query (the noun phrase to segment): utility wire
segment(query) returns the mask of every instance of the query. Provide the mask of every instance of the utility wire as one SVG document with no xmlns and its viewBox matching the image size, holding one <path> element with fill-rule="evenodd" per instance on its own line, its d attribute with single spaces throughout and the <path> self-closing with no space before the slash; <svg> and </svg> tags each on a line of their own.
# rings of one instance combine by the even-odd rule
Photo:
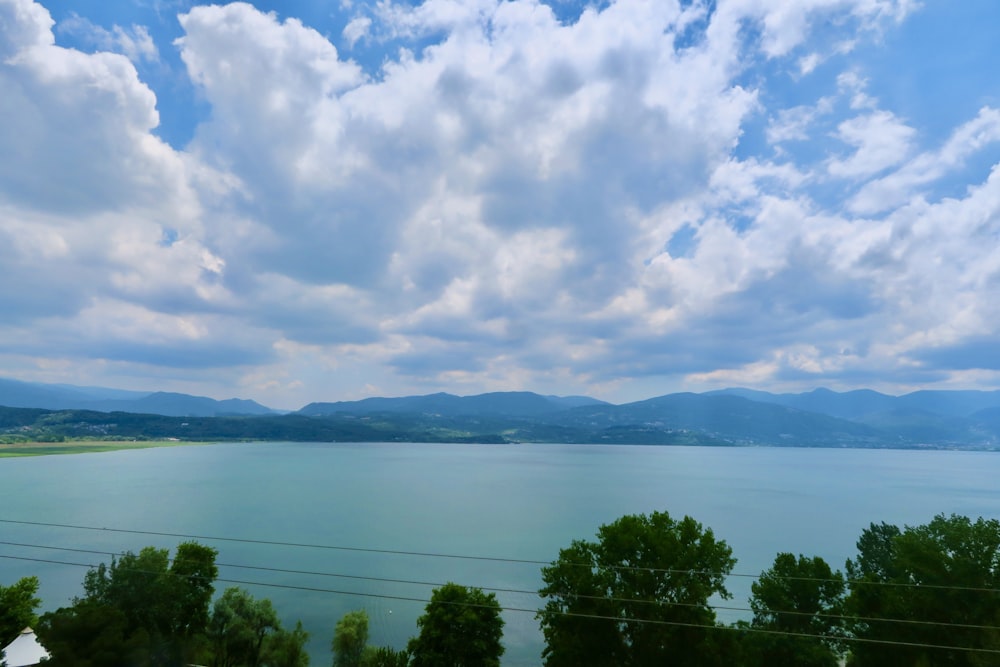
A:
<svg viewBox="0 0 1000 667">
<path fill-rule="evenodd" d="M 305 548 L 391 555 L 468 560 L 549 566 L 554 565 L 553 561 L 484 556 L 369 548 L 347 546 L 289 542 L 274 540 L 212 536 L 155 531 L 114 528 L 7 519 L 0 518 L 0 523 L 130 534 L 198 540 L 230 542 L 299 548 Z M 906 588 L 937 589 L 1000 594 L 1000 589 L 993 588 L 900 582 L 872 581 L 862 579 L 801 577 L 767 574 L 772 578 L 791 581 L 842 582 L 850 586 L 864 585 Z M 762 574 L 716 572 L 707 570 L 660 568 L 606 564 L 600 567 L 620 571 L 658 572 L 681 575 L 703 575 L 760 579 Z M 595 563 L 566 563 L 571 566 L 593 568 Z"/>
<path fill-rule="evenodd" d="M 572 612 L 550 612 L 544 612 L 565 617 L 666 626 L 753 633 L 792 637 L 865 643 L 901 647 L 956 651 L 1000 655 L 1000 650 L 962 646 L 953 646 L 849 636 L 841 637 L 831 637 L 809 633 L 803 633 L 760 628 L 711 625 L 654 619 L 633 618 Z M 218 578 L 214 580 L 227 583 L 331 594 L 423 603 L 427 604 L 432 601 L 421 598 L 337 590 L 315 587 L 240 580 L 225 578 Z M 451 601 L 438 601 L 434 603 L 470 608 L 497 609 L 502 611 L 539 614 L 540 610 L 514 607 L 496 606 L 475 603 Z M 46 559 L 1 555 L 0 558 L 83 567 L 94 569 L 97 565 L 87 563 L 76 563 Z M 203 578 L 195 575 L 173 575 L 191 579 Z M 162 574 L 157 572 L 138 570 L 130 570 L 137 573 Z"/>
<path fill-rule="evenodd" d="M 645 604 L 672 607 L 709 609 L 720 611 L 782 615 L 840 620 L 903 624 L 979 630 L 996 630 L 997 626 L 992 626 L 912 619 L 853 616 L 827 613 L 769 609 L 757 610 L 753 608 L 659 600 L 628 598 L 604 595 L 564 594 L 564 596 L 578 599 L 635 604 Z M 445 583 L 303 570 L 214 562 L 217 567 L 260 571 L 276 573 L 346 579 L 371 582 L 433 587 L 442 587 Z M 1 545 L 111 556 L 119 556 L 125 553 L 4 541 L 0 541 Z M 542 596 L 538 591 L 486 586 L 473 586 L 478 589 L 490 592 L 529 595 L 542 598 L 555 596 Z"/>
</svg>

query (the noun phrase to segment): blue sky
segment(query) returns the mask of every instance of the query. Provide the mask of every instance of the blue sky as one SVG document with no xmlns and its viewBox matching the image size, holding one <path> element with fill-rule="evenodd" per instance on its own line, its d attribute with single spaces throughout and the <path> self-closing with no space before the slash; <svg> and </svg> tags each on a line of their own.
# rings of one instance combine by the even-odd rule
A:
<svg viewBox="0 0 1000 667">
<path fill-rule="evenodd" d="M 897 0 L 705 1 L 347 0 L 203 4 L 190 0 L 0 1 L 0 375 L 19 379 L 252 398 L 274 407 L 296 408 L 310 401 L 446 391 L 462 394 L 507 390 L 589 395 L 619 402 L 672 392 L 740 385 L 776 391 L 869 387 L 896 394 L 927 387 L 1000 389 L 1000 3 Z"/>
</svg>

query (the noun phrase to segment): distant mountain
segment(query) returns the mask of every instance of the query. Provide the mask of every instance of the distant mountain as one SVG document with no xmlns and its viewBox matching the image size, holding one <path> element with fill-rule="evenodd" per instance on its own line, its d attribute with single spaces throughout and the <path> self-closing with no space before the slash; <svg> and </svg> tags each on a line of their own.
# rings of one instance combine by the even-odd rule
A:
<svg viewBox="0 0 1000 667">
<path fill-rule="evenodd" d="M 867 414 L 886 411 L 900 407 L 899 398 L 866 389 L 850 391 L 842 393 L 823 388 L 804 393 L 794 394 L 777 394 L 746 389 L 734 388 L 705 393 L 705 395 L 733 395 L 764 403 L 771 403 L 806 411 L 814 412 L 840 418 L 852 420 Z"/>
<path fill-rule="evenodd" d="M 918 444 L 956 444 L 980 442 L 1000 436 L 1000 432 L 981 421 L 963 417 L 950 416 L 912 408 L 899 408 L 870 414 L 861 417 L 858 421 L 886 432 L 891 432 L 901 439 Z"/>
<path fill-rule="evenodd" d="M 91 407 L 85 409 L 98 409 L 103 412 L 115 411 L 164 415 L 169 416 L 210 416 L 251 415 L 261 415 L 274 414 L 274 411 L 251 400 L 237 399 L 216 400 L 209 398 L 169 392 L 156 392 L 138 399 L 127 401 L 102 401 L 101 408 Z"/>
<path fill-rule="evenodd" d="M 468 396 L 439 393 L 427 395 L 309 404 L 296 413 L 282 416 L 251 400 L 221 400 L 168 392 L 141 393 L 101 388 L 0 381 L 0 424 L 0 439 L 99 437 L 351 441 L 476 442 L 511 442 L 737 446 L 744 445 L 838 447 L 909 447 L 1000 449 L 1000 392 L 964 391 L 922 391 L 896 397 L 869 390 L 842 392 L 820 389 L 799 394 L 780 394 L 737 388 L 702 394 L 679 393 L 618 405 L 583 396 L 547 396 L 529 392 L 497 392 Z"/>
<path fill-rule="evenodd" d="M 61 384 L 32 383 L 0 378 L 0 405 L 18 408 L 38 408 L 50 410 L 89 410 L 99 412 L 124 412 L 184 417 L 189 416 L 260 415 L 274 414 L 274 411 L 251 400 L 231 399 L 220 401 L 211 398 L 164 392 L 142 392 L 94 387 L 83 387 Z"/>
<path fill-rule="evenodd" d="M 971 417 L 974 413 L 991 408 L 1000 408 L 1000 391 L 923 390 L 900 396 L 898 400 L 904 407 L 952 416 L 965 417 Z"/>
<path fill-rule="evenodd" d="M 857 419 L 878 413 L 898 411 L 917 411 L 949 417 L 969 417 L 980 410 L 1000 406 L 1000 391 L 942 390 L 925 390 L 899 396 L 892 396 L 866 389 L 843 392 L 837 392 L 823 388 L 799 394 L 777 394 L 741 388 L 732 388 L 705 393 L 705 395 L 733 395 L 757 401 L 781 405 L 847 419 Z"/>
<path fill-rule="evenodd" d="M 900 396 L 892 396 L 869 390 L 858 390 L 840 393 L 823 388 L 800 394 L 774 394 L 746 389 L 725 389 L 707 395 L 732 395 L 846 419 L 875 428 L 892 438 L 915 445 L 927 444 L 963 447 L 972 443 L 989 444 L 1000 441 L 1000 421 L 994 415 L 1000 414 L 1000 391 L 920 391 Z"/>
<path fill-rule="evenodd" d="M 714 395 L 678 393 L 617 406 L 581 407 L 558 414 L 553 420 L 564 426 L 603 428 L 637 424 L 699 432 L 737 444 L 754 444 L 814 446 L 888 446 L 893 437 L 867 425 L 825 415 L 753 400 L 735 395 Z"/>
<path fill-rule="evenodd" d="M 484 394 L 463 397 L 445 393 L 395 398 L 371 398 L 355 401 L 345 401 L 329 403 L 312 403 L 302 408 L 298 413 L 309 416 L 329 416 L 341 414 L 360 415 L 386 413 L 399 413 L 428 414 L 452 417 L 469 416 L 537 417 L 581 406 L 598 405 L 610 405 L 599 400 L 580 396 L 563 397 L 545 396 L 530 392 L 493 392 Z"/>
</svg>

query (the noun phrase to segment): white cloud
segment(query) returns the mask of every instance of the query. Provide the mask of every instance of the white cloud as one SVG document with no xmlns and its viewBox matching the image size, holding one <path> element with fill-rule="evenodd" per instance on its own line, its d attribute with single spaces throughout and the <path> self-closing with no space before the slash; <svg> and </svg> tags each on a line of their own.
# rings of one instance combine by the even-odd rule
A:
<svg viewBox="0 0 1000 667">
<path fill-rule="evenodd" d="M 987 107 L 980 110 L 976 118 L 957 128 L 945 144 L 936 151 L 928 151 L 918 155 L 894 172 L 865 184 L 849 202 L 850 210 L 860 214 L 879 213 L 899 206 L 920 195 L 920 187 L 937 181 L 953 170 L 962 166 L 970 156 L 1000 141 L 1000 110 Z"/>
<path fill-rule="evenodd" d="M 233 299 L 221 282 L 226 262 L 208 248 L 203 235 L 201 191 L 210 192 L 210 180 L 201 185 L 196 175 L 209 176 L 212 170 L 196 167 L 151 133 L 158 123 L 154 93 L 140 81 L 132 63 L 123 55 L 107 52 L 88 54 L 54 45 L 51 19 L 40 6 L 20 0 L 5 0 L 0 3 L 0 44 L 6 55 L 0 66 L 0 86 L 4 91 L 0 117 L 0 231 L 5 279 L 0 290 L 0 307 L 10 314 L 0 332 L 6 350 L 36 354 L 139 359 L 144 355 L 169 361 L 172 344 L 186 351 L 174 361 L 205 357 L 198 354 L 199 337 L 192 337 L 208 310 L 224 310 Z M 225 340 L 225 331 L 219 328 L 216 343 Z M 32 334 L 24 335 L 30 321 Z"/>
<path fill-rule="evenodd" d="M 561 22 L 549 6 L 532 0 L 381 2 L 342 29 L 347 45 L 393 43 L 379 70 L 366 72 L 315 29 L 242 4 L 195 6 L 179 18 L 185 35 L 175 44 L 209 112 L 183 153 L 156 139 L 156 99 L 127 58 L 115 53 L 87 54 L 54 46 L 49 15 L 27 0 L 0 0 L 0 128 L 0 179 L 0 262 L 10 280 L 0 287 L 0 304 L 15 314 L 0 329 L 4 351 L 33 359 L 47 346 L 106 359 L 119 373 L 131 364 L 183 369 L 187 377 L 209 378 L 198 366 L 215 363 L 215 375 L 275 398 L 335 382 L 339 393 L 369 383 L 386 393 L 458 383 L 467 388 L 619 388 L 633 377 L 690 377 L 693 382 L 863 376 L 872 369 L 920 368 L 920 346 L 950 344 L 987 331 L 996 314 L 997 176 L 974 175 L 967 191 L 947 200 L 921 195 L 1000 138 L 999 112 L 987 107 L 933 151 L 921 146 L 922 128 L 879 106 L 862 67 L 853 67 L 833 82 L 809 36 L 819 29 L 857 41 L 912 12 L 912 3 L 886 0 L 810 0 L 796 4 L 735 0 L 708 12 L 701 3 L 631 0 L 586 7 L 576 21 Z M 810 73 L 810 89 L 778 109 L 767 81 L 747 69 L 768 58 L 783 72 Z M 139 30 L 102 32 L 81 18 L 77 27 L 134 59 L 152 55 Z M 748 156 L 750 127 L 757 122 L 775 150 Z M 855 194 L 846 207 L 814 193 L 833 186 Z"/>
<path fill-rule="evenodd" d="M 813 52 L 799 59 L 798 66 L 799 64 L 799 71 L 801 75 L 811 74 L 822 61 L 822 57 L 817 53 Z"/>
<path fill-rule="evenodd" d="M 57 26 L 57 30 L 74 35 L 100 50 L 123 54 L 136 64 L 140 61 L 155 62 L 159 60 L 159 52 L 146 26 L 134 25 L 129 28 L 115 25 L 109 30 L 93 23 L 75 13 Z"/>
<path fill-rule="evenodd" d="M 819 21 L 833 17 L 851 16 L 856 20 L 858 31 L 880 31 L 886 21 L 899 22 L 916 8 L 916 3 L 909 0 L 798 0 L 794 2 L 768 2 L 760 0 L 732 0 L 716 8 L 721 20 L 726 26 L 724 30 L 730 31 L 745 21 L 755 22 L 761 29 L 760 49 L 771 59 L 787 55 L 807 40 L 814 27 Z"/>
<path fill-rule="evenodd" d="M 804 141 L 809 139 L 811 127 L 818 117 L 829 114 L 832 110 L 833 104 L 831 98 L 822 98 L 814 105 L 804 105 L 778 111 L 777 118 L 771 118 L 766 131 L 768 143 L 775 144 L 791 141 Z"/>
<path fill-rule="evenodd" d="M 372 19 L 366 16 L 360 16 L 351 20 L 345 27 L 342 32 L 343 37 L 347 40 L 349 46 L 352 47 L 361 39 L 368 35 L 372 24 Z"/>
<path fill-rule="evenodd" d="M 869 176 L 901 163 L 910 152 L 915 131 L 888 111 L 878 111 L 867 115 L 851 118 L 840 123 L 838 127 L 838 138 L 857 149 L 852 155 L 844 159 L 833 158 L 827 162 L 827 171 L 834 176 L 844 178 L 853 178 Z"/>
</svg>

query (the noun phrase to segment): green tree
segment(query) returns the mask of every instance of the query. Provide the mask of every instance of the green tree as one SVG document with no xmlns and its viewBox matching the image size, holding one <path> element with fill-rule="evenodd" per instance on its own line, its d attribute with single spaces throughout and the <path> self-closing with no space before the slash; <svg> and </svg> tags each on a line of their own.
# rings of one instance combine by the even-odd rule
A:
<svg viewBox="0 0 1000 667">
<path fill-rule="evenodd" d="M 218 550 L 193 542 L 184 542 L 177 547 L 169 572 L 171 584 L 169 619 L 169 632 L 173 635 L 188 637 L 204 631 L 209 621 L 209 611 L 214 588 L 214 582 L 218 575 L 218 569 L 215 563 Z"/>
<path fill-rule="evenodd" d="M 625 667 L 664 664 L 680 666 L 731 664 L 730 643 L 715 626 L 715 613 L 708 603 L 710 596 L 731 597 L 723 582 L 736 563 L 729 546 L 689 516 L 677 521 L 664 512 L 655 512 L 650 515 L 628 515 L 599 528 L 597 542 L 578 540 L 560 551 L 559 558 L 541 571 L 544 585 L 539 594 L 548 600 L 538 616 L 546 642 L 543 657 L 546 667 L 603 667 L 610 665 Z"/>
<path fill-rule="evenodd" d="M 7 587 L 0 585 L 0 649 L 16 639 L 24 627 L 33 626 L 38 622 L 34 611 L 42 602 L 37 596 L 39 581 L 37 577 L 30 576 L 22 578 L 13 584 Z"/>
<path fill-rule="evenodd" d="M 841 649 L 839 638 L 844 635 L 843 602 L 846 586 L 842 573 L 832 571 L 829 565 L 820 557 L 807 558 L 801 555 L 797 558 L 790 553 L 779 553 L 770 569 L 763 572 L 753 584 L 750 606 L 754 613 L 750 630 L 790 633 L 786 635 L 750 631 L 746 634 L 744 642 L 744 662 L 749 667 L 776 665 L 796 665 L 800 667 L 836 667 Z M 816 635 L 816 639 L 789 635 Z"/>
<path fill-rule="evenodd" d="M 498 667 L 504 648 L 501 642 L 504 622 L 501 616 L 501 610 L 495 595 L 484 593 L 481 589 L 449 583 L 434 591 L 424 613 L 417 621 L 420 630 L 418 636 L 410 640 L 408 647 L 411 667 Z"/>
<path fill-rule="evenodd" d="M 45 663 L 49 667 L 132 667 L 136 665 L 150 665 L 149 635 L 143 631 L 127 633 L 127 619 L 122 611 L 113 607 L 86 601 L 79 601 L 72 606 L 43 614 L 36 629 L 40 640 L 52 657 Z"/>
<path fill-rule="evenodd" d="M 208 634 L 214 653 L 212 663 L 214 667 L 257 667 L 261 665 L 267 638 L 281 629 L 280 622 L 270 600 L 265 598 L 257 600 L 248 592 L 236 586 L 225 590 L 222 596 L 215 601 L 209 623 Z"/>
<path fill-rule="evenodd" d="M 396 650 L 390 647 L 377 647 L 367 646 L 362 656 L 361 663 L 361 667 L 408 667 L 410 657 L 407 651 L 403 650 Z"/>
<path fill-rule="evenodd" d="M 42 620 L 39 636 L 53 657 L 52 664 L 119 664 L 114 662 L 99 663 L 91 656 L 100 655 L 107 661 L 116 655 L 127 664 L 158 665 L 174 665 L 190 661 L 201 644 L 217 570 L 214 549 L 192 542 L 179 544 L 172 562 L 168 549 L 145 547 L 137 554 L 130 551 L 87 572 L 83 583 L 84 595 L 76 599 L 71 607 L 59 609 Z"/>
<path fill-rule="evenodd" d="M 333 667 L 360 667 L 362 660 L 362 656 L 367 645 L 369 633 L 369 617 L 364 609 L 346 613 L 336 624 L 332 644 L 332 648 L 334 655 Z"/>
<path fill-rule="evenodd" d="M 928 524 L 902 529 L 886 524 L 872 524 L 858 540 L 858 557 L 847 563 L 850 591 L 846 607 L 856 618 L 852 630 L 855 636 L 870 641 L 854 643 L 847 664 L 857 667 L 880 666 L 944 665 L 961 667 L 998 664 L 996 654 L 976 650 L 1000 651 L 1000 603 L 995 592 L 1000 586 L 1000 521 L 980 518 L 974 521 L 967 517 L 938 515 Z M 973 650 L 952 650 L 916 646 L 912 644 L 963 648 Z"/>
<path fill-rule="evenodd" d="M 268 636 L 264 645 L 262 664 L 268 667 L 307 667 L 309 663 L 309 656 L 304 647 L 310 635 L 304 630 L 300 620 L 296 625 L 295 629 L 291 631 L 280 629 Z"/>
</svg>

